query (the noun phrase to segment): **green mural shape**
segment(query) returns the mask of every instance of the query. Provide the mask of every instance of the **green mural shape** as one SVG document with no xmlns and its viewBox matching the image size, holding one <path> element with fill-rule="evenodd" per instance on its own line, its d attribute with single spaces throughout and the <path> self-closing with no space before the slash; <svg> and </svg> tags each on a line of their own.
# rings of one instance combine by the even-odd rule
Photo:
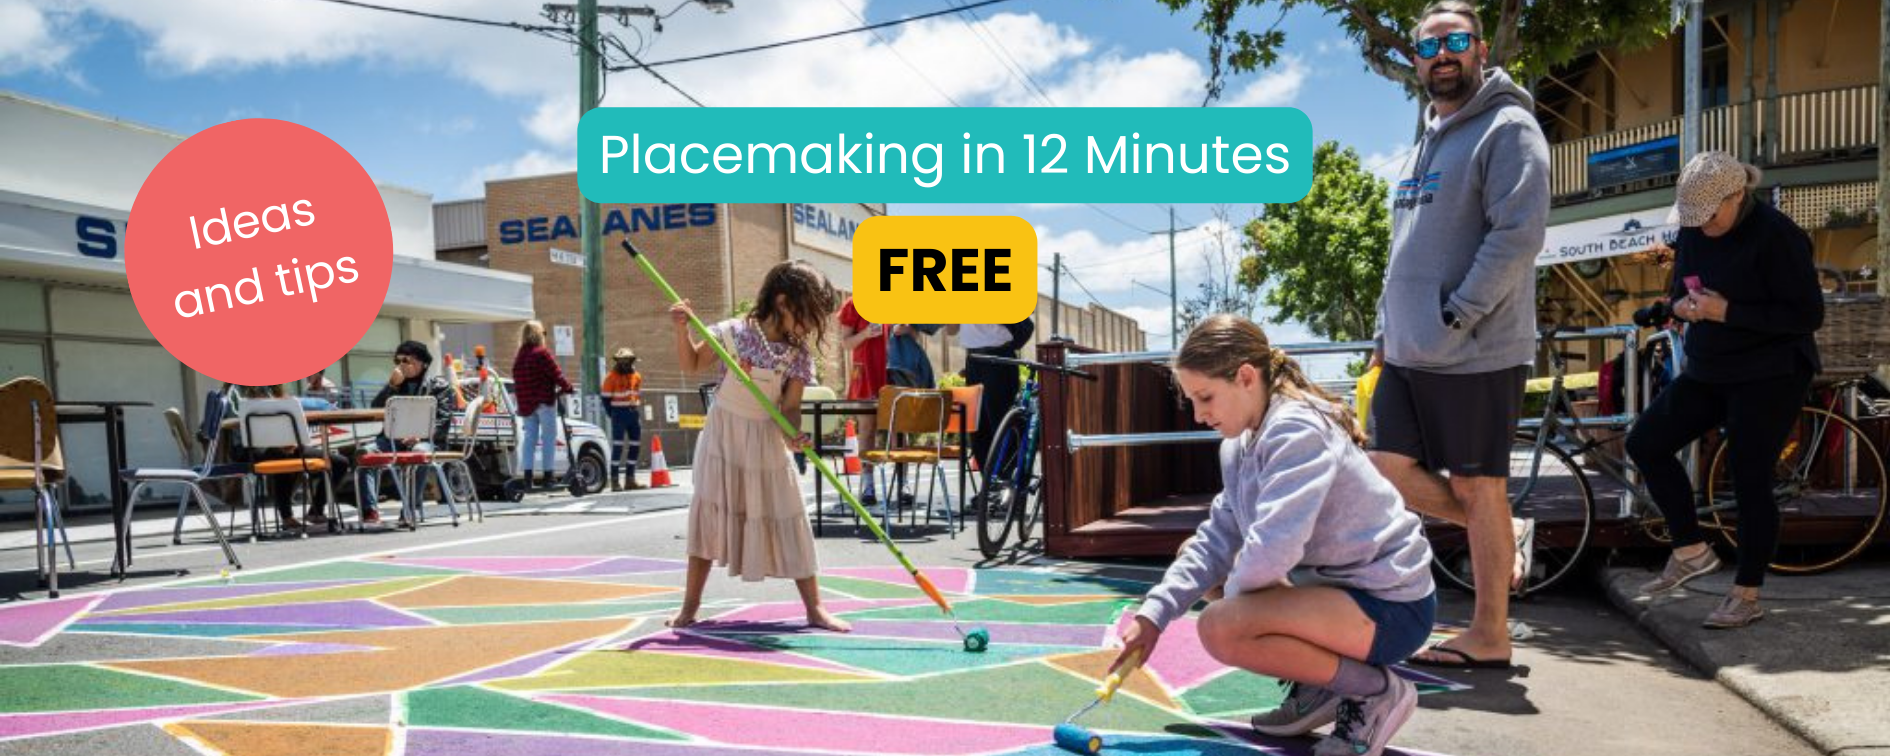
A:
<svg viewBox="0 0 1890 756">
<path fill-rule="evenodd" d="M 795 653 L 886 674 L 909 676 L 1003 665 L 1033 659 L 1086 651 L 1091 649 L 1066 646 L 995 644 L 979 654 L 966 652 L 959 641 L 938 642 L 891 638 L 854 637 L 826 634 L 762 635 L 727 634 L 716 637 L 747 643 L 765 649 Z"/>
<path fill-rule="evenodd" d="M 261 697 L 189 684 L 156 677 L 128 673 L 75 664 L 0 667 L 0 713 L 18 713 L 184 706 L 189 705 L 257 701 Z"/>
<path fill-rule="evenodd" d="M 405 693 L 406 724 L 411 727 L 473 728 L 666 740 L 685 740 L 683 736 L 668 731 L 653 729 L 570 708 L 541 703 L 472 686 L 458 686 L 449 688 L 416 690 Z"/>
<path fill-rule="evenodd" d="M 974 593 L 980 595 L 1106 595 L 1111 594 L 1137 598 L 1145 596 L 1153 584 L 1129 580 L 1092 576 L 1053 574 L 1007 570 L 981 570 L 975 572 Z"/>
<path fill-rule="evenodd" d="M 749 705 L 1044 726 L 1048 741 L 1049 729 L 1095 699 L 1094 683 L 1041 663 L 1025 663 L 904 680 L 845 683 L 805 683 L 782 686 L 679 686 L 618 691 L 593 691 L 597 695 Z M 1183 715 L 1122 694 L 1086 714 L 1078 723 L 1093 729 L 1107 731 L 1166 733 L 1170 727 L 1190 723 Z"/>
<path fill-rule="evenodd" d="M 1277 679 L 1239 670 L 1231 670 L 1181 695 L 1180 699 L 1190 712 L 1202 717 L 1227 717 L 1276 708 L 1285 698 L 1285 689 Z"/>
<path fill-rule="evenodd" d="M 823 588 L 857 598 L 872 599 L 925 598 L 925 594 L 912 584 L 901 585 L 892 583 L 854 578 L 824 575 L 819 578 L 819 584 Z"/>
<path fill-rule="evenodd" d="M 1119 613 L 1132 602 L 1128 598 L 1065 604 L 1037 605 L 994 599 L 975 599 L 953 605 L 960 622 L 999 622 L 1053 624 L 1111 625 Z M 857 619 L 917 620 L 941 621 L 945 619 L 936 606 L 924 606 L 875 609 L 843 613 L 842 617 Z"/>
</svg>

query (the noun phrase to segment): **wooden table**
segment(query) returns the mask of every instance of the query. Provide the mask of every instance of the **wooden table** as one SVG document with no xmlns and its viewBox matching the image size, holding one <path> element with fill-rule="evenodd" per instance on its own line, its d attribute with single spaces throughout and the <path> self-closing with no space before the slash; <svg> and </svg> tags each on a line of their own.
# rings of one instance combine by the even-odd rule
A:
<svg viewBox="0 0 1890 756">
<path fill-rule="evenodd" d="M 803 402 L 804 412 L 811 418 L 815 432 L 810 453 L 820 455 L 831 450 L 823 445 L 822 418 L 829 415 L 846 416 L 875 416 L 879 408 L 877 402 L 870 400 L 843 400 L 812 400 Z M 968 425 L 968 409 L 964 403 L 953 400 L 953 411 L 958 420 L 959 452 L 959 490 L 961 496 L 967 496 L 968 469 L 970 438 L 966 429 Z M 815 536 L 823 536 L 825 513 L 822 504 L 824 476 L 816 475 L 815 480 Z M 857 523 L 858 512 L 853 514 Z"/>
<path fill-rule="evenodd" d="M 114 526 L 114 555 L 111 571 L 113 577 L 122 577 L 129 562 L 130 537 L 129 526 L 124 515 L 129 502 L 129 490 L 119 473 L 127 465 L 124 426 L 124 407 L 152 407 L 153 403 L 140 401 L 85 401 L 61 399 L 55 402 L 56 417 L 61 425 L 72 424 L 101 423 L 105 425 L 110 485 L 112 519 Z"/>
</svg>

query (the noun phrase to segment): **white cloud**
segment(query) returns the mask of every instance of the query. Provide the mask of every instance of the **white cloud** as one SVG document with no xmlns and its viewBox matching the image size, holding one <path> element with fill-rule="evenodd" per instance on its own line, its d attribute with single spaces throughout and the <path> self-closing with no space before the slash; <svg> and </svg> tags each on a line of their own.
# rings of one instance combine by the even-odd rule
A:
<svg viewBox="0 0 1890 756">
<path fill-rule="evenodd" d="M 466 114 L 443 119 L 428 118 L 419 120 L 415 126 L 415 130 L 423 135 L 436 136 L 457 136 L 469 133 L 477 129 L 478 121 L 473 117 Z"/>
<path fill-rule="evenodd" d="M 1171 330 L 1170 309 L 1166 307 L 1151 307 L 1135 305 L 1115 308 L 1115 310 L 1135 320 L 1146 334 L 1146 344 L 1151 349 L 1170 349 L 1170 336 Z"/>
<path fill-rule="evenodd" d="M 486 181 L 518 177 L 570 172 L 575 170 L 575 157 L 568 154 L 556 154 L 533 150 L 510 161 L 486 165 L 477 170 L 456 188 L 456 195 L 460 197 L 484 197 Z M 443 200 L 453 197 L 438 197 Z"/>
<path fill-rule="evenodd" d="M 711 106 L 941 106 L 949 99 L 967 105 L 1042 105 L 1017 68 L 1062 106 L 1198 106 L 1205 70 L 1191 55 L 1171 49 L 1131 55 L 1034 13 L 1004 12 L 986 15 L 975 26 L 959 16 L 939 16 L 868 34 L 855 34 L 761 52 L 660 67 L 663 77 Z M 185 77 L 257 68 L 349 63 L 368 69 L 439 71 L 519 104 L 518 128 L 533 139 L 518 155 L 471 171 L 467 187 L 487 177 L 544 165 L 571 166 L 578 120 L 573 49 L 566 43 L 509 29 L 460 24 L 308 0 L 166 0 L 77 0 L 67 14 L 89 13 L 129 25 L 148 65 L 161 72 Z M 656 35 L 643 23 L 642 39 L 608 19 L 602 23 L 647 61 L 674 59 L 857 27 L 868 0 L 836 0 L 830 3 L 745 3 L 721 16 L 687 5 Z M 31 0 L 0 0 L 0 48 L 0 71 L 29 49 L 33 60 L 64 60 L 71 51 L 57 52 L 57 24 Z M 687 100 L 643 70 L 608 75 L 605 104 L 640 108 L 657 118 L 662 107 L 687 106 Z M 1284 65 L 1250 80 L 1228 99 L 1230 105 L 1278 105 L 1293 102 L 1309 74 L 1305 62 L 1290 57 Z M 403 0 L 403 8 L 484 19 L 541 24 L 536 4 L 504 0 Z M 422 134 L 450 134 L 473 125 L 435 122 L 415 116 Z"/>
<path fill-rule="evenodd" d="M 43 7 L 27 0 L 0 0 L 0 76 L 27 71 L 59 71 L 76 48 L 75 30 L 71 28 L 69 11 Z"/>
<path fill-rule="evenodd" d="M 1311 69 L 1299 56 L 1284 56 L 1281 66 L 1267 69 L 1231 97 L 1226 99 L 1225 105 L 1239 107 L 1268 107 L 1287 106 L 1296 101 L 1300 92 L 1311 73 Z"/>
<path fill-rule="evenodd" d="M 1394 186 L 1401 177 L 1402 172 L 1416 145 L 1395 145 L 1385 149 L 1360 156 L 1361 167 Z"/>
</svg>

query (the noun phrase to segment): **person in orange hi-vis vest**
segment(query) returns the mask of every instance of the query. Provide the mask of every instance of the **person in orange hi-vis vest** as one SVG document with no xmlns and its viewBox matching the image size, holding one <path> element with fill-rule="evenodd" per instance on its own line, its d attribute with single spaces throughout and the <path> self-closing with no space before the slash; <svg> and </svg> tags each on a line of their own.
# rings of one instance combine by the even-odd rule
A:
<svg viewBox="0 0 1890 756">
<path fill-rule="evenodd" d="M 602 382 L 602 394 L 607 404 L 613 451 L 613 461 L 610 477 L 611 491 L 638 490 L 645 487 L 636 480 L 635 471 L 640 452 L 642 402 L 641 397 L 642 378 L 635 368 L 637 357 L 632 349 L 625 347 L 617 350 L 613 356 L 614 366 Z"/>
</svg>

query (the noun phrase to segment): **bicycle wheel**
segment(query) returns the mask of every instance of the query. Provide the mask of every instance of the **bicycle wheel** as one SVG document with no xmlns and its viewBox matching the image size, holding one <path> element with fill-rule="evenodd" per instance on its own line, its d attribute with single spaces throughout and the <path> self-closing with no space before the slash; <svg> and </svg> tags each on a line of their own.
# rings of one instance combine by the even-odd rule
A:
<svg viewBox="0 0 1890 756">
<path fill-rule="evenodd" d="M 1531 568 L 1514 594 L 1520 597 L 1548 588 L 1572 572 L 1586 548 L 1593 531 L 1595 518 L 1593 492 L 1583 472 L 1572 456 L 1553 444 L 1543 444 L 1539 451 L 1534 437 L 1518 436 L 1512 444 L 1507 487 L 1513 516 L 1537 521 L 1531 553 Z M 1448 583 L 1467 591 L 1474 591 L 1470 541 L 1464 528 L 1439 520 L 1426 521 L 1433 548 L 1435 571 Z"/>
<path fill-rule="evenodd" d="M 1028 501 L 1028 470 L 1024 468 L 1025 458 L 1024 449 L 1028 418 L 1022 410 L 1012 408 L 998 425 L 987 458 L 988 465 L 984 472 L 984 485 L 979 495 L 978 518 L 978 534 L 980 550 L 986 558 L 994 558 L 1001 551 L 1013 525 L 1020 517 Z"/>
<path fill-rule="evenodd" d="M 1877 446 L 1850 419 L 1820 408 L 1804 406 L 1775 462 L 1773 492 L 1780 514 L 1778 546 L 1769 567 L 1779 574 L 1812 574 L 1836 568 L 1867 549 L 1884 519 L 1886 504 L 1886 467 Z M 1722 439 L 1712 458 L 1707 481 L 1707 511 L 1701 525 L 1718 533 L 1736 547 L 1737 513 L 1727 441 Z"/>
</svg>

